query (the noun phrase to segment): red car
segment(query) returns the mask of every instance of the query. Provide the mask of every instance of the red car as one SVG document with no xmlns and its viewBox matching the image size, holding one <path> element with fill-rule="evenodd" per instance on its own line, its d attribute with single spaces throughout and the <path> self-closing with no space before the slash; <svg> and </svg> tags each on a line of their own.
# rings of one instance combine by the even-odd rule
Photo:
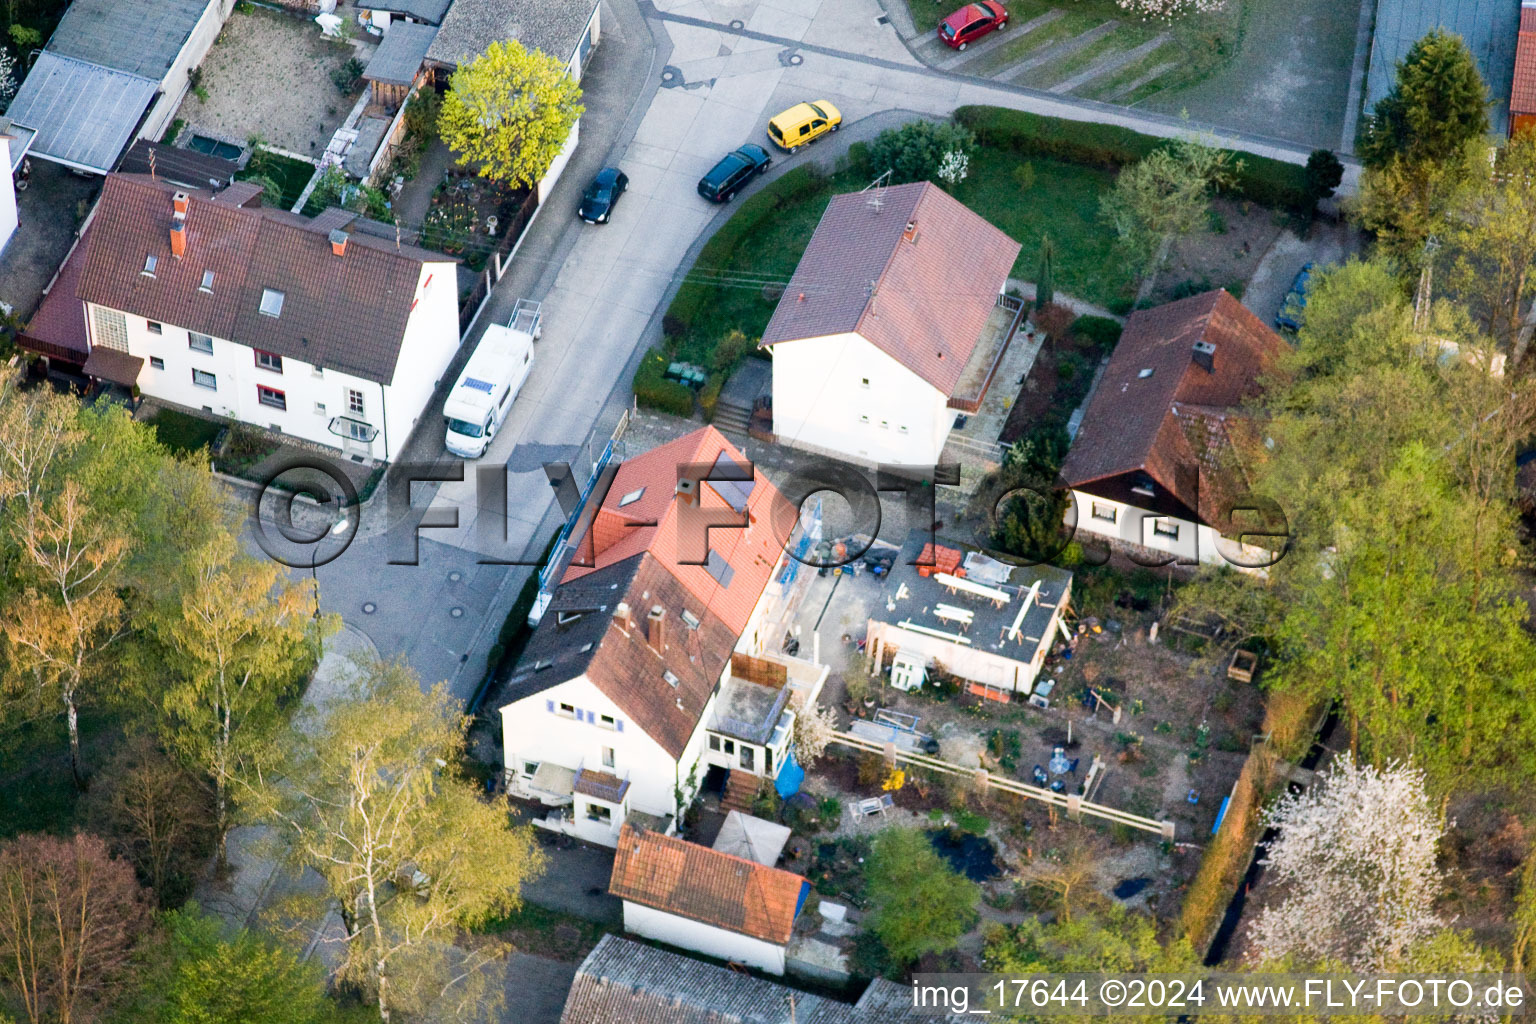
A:
<svg viewBox="0 0 1536 1024">
<path fill-rule="evenodd" d="M 1005 28 L 1008 22 L 1008 11 L 996 0 L 981 0 L 957 10 L 941 22 L 938 28 L 938 36 L 941 42 L 957 50 L 965 50 L 968 45 L 995 30 Z"/>
</svg>

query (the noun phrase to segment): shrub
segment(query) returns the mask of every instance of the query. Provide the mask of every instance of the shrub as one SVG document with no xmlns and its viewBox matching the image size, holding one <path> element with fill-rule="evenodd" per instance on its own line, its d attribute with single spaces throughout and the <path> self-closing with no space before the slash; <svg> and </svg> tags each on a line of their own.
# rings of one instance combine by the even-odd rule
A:
<svg viewBox="0 0 1536 1024">
<path fill-rule="evenodd" d="M 1114 320 L 1104 317 L 1086 315 L 1078 317 L 1071 325 L 1070 332 L 1075 336 L 1089 342 L 1102 351 L 1107 353 L 1113 350 L 1119 339 L 1122 332 L 1122 326 Z"/>
<path fill-rule="evenodd" d="M 871 167 L 870 148 L 867 142 L 860 141 L 850 145 L 845 156 L 846 165 L 849 170 L 858 174 L 868 174 Z"/>
<path fill-rule="evenodd" d="M 344 64 L 332 70 L 331 77 L 333 83 L 342 94 L 349 94 L 355 90 L 361 81 L 365 66 L 361 60 L 355 56 L 349 58 Z"/>
<path fill-rule="evenodd" d="M 1074 315 L 1070 308 L 1054 303 L 1037 308 L 1033 313 L 1031 319 L 1036 328 L 1046 333 L 1049 337 L 1058 338 L 1065 335 L 1074 321 Z"/>
<path fill-rule="evenodd" d="M 16 47 L 24 55 L 28 49 L 41 45 L 42 41 L 42 34 L 40 30 L 19 24 L 12 23 L 8 29 L 8 33 Z M 196 73 L 201 69 L 194 69 L 192 73 Z"/>
<path fill-rule="evenodd" d="M 1113 170 L 1137 161 L 1169 141 L 1113 125 L 1068 120 L 1009 109 L 984 106 L 964 106 L 954 112 L 954 122 L 973 131 L 980 143 L 1005 148 L 1020 156 L 1036 155 Z M 1234 172 L 1232 183 L 1224 190 L 1228 195 L 1305 213 L 1311 206 L 1304 167 L 1241 151 L 1234 151 L 1243 164 Z"/>
<path fill-rule="evenodd" d="M 666 379 L 667 358 L 657 349 L 652 348 L 642 359 L 633 381 L 633 391 L 637 402 L 641 407 L 685 417 L 693 415 L 694 395 L 690 388 L 678 382 Z"/>
<path fill-rule="evenodd" d="M 435 89 L 428 88 L 417 92 L 408 102 L 404 115 L 406 145 L 413 147 L 419 152 L 424 152 L 437 136 L 438 119 L 441 111 L 442 97 Z"/>
<path fill-rule="evenodd" d="M 1028 191 L 1034 187 L 1036 176 L 1035 168 L 1032 163 L 1025 161 L 1015 166 L 1012 170 L 1011 175 L 1014 182 L 1021 191 Z"/>
<path fill-rule="evenodd" d="M 1131 297 L 1115 297 L 1106 304 L 1106 308 L 1113 314 L 1119 316 L 1124 316 L 1131 312 L 1135 306 L 1134 300 Z"/>
<path fill-rule="evenodd" d="M 698 402 L 700 410 L 706 422 L 713 422 L 720 395 L 727 377 L 716 372 L 710 376 L 707 382 L 698 395 Z"/>
<path fill-rule="evenodd" d="M 896 129 L 888 129 L 877 136 L 870 147 L 871 169 L 880 174 L 889 169 L 892 173 L 890 183 L 897 184 L 934 179 L 956 162 L 952 154 L 959 154 L 967 160 L 976 147 L 976 135 L 968 129 L 956 123 L 916 120 Z"/>
<path fill-rule="evenodd" d="M 1170 299 L 1174 301 L 1211 291 L 1212 286 L 1208 278 L 1202 278 L 1198 280 L 1192 279 L 1185 279 L 1172 288 L 1170 294 Z"/>
</svg>

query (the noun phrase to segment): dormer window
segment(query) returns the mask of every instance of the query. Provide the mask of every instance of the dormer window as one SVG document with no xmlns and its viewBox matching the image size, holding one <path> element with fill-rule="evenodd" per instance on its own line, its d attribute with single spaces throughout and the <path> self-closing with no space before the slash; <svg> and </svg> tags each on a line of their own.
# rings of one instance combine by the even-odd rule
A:
<svg viewBox="0 0 1536 1024">
<path fill-rule="evenodd" d="M 141 273 L 146 276 L 154 277 L 158 261 L 155 255 L 150 254 L 145 257 L 144 265 Z"/>
<path fill-rule="evenodd" d="M 215 277 L 215 272 L 211 270 L 205 270 L 202 275 L 201 282 L 199 286 L 199 291 L 211 294 Z"/>
<path fill-rule="evenodd" d="M 259 308 L 260 314 L 276 318 L 281 315 L 286 293 L 268 288 L 263 290 Z"/>
<path fill-rule="evenodd" d="M 1148 475 L 1144 474 L 1140 474 L 1135 480 L 1131 489 L 1133 493 L 1148 497 L 1155 497 L 1155 492 L 1154 483 Z"/>
</svg>

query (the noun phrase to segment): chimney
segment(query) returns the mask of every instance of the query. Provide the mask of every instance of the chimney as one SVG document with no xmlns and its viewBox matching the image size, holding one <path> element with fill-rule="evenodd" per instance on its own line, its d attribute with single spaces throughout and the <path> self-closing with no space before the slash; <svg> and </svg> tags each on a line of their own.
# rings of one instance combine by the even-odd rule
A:
<svg viewBox="0 0 1536 1024">
<path fill-rule="evenodd" d="M 651 607 L 647 617 L 647 643 L 659 654 L 664 651 L 666 627 L 665 620 L 666 614 L 665 609 L 659 605 Z"/>
<path fill-rule="evenodd" d="M 685 477 L 679 477 L 675 489 L 675 496 L 685 504 L 692 504 L 695 498 L 698 485 L 696 481 Z"/>
<path fill-rule="evenodd" d="M 1214 358 L 1216 347 L 1213 343 L 1201 340 L 1194 343 L 1192 349 L 1192 361 L 1198 366 L 1204 369 L 1207 373 L 1214 374 Z"/>
<path fill-rule="evenodd" d="M 174 215 L 178 218 L 184 218 L 188 212 L 190 199 L 189 194 L 179 191 L 173 195 L 173 207 Z"/>
<path fill-rule="evenodd" d="M 339 257 L 344 256 L 349 238 L 349 234 L 345 231 L 338 228 L 331 230 L 328 237 L 334 254 Z"/>
<path fill-rule="evenodd" d="M 631 625 L 631 619 L 629 605 L 625 602 L 621 601 L 614 607 L 613 616 L 615 624 L 621 629 L 628 629 Z"/>
<path fill-rule="evenodd" d="M 904 241 L 915 243 L 917 237 L 915 220 L 909 220 L 906 224 L 902 237 Z"/>
<path fill-rule="evenodd" d="M 179 260 L 185 256 L 187 243 L 186 223 L 184 217 L 179 215 L 174 218 L 170 231 L 170 245 L 172 256 Z"/>
</svg>

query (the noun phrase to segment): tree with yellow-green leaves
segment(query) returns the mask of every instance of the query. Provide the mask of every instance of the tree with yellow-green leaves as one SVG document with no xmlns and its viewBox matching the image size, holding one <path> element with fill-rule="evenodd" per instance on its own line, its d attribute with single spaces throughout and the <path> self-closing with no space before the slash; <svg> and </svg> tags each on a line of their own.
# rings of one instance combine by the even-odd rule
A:
<svg viewBox="0 0 1536 1024">
<path fill-rule="evenodd" d="M 444 142 L 457 153 L 460 165 L 479 165 L 481 175 L 511 187 L 533 187 L 544 175 L 565 144 L 572 128 L 585 109 L 580 102 L 581 90 L 562 62 L 541 52 L 527 50 L 517 41 L 493 42 L 482 56 L 461 66 L 453 75 L 439 118 L 439 132 Z"/>
<path fill-rule="evenodd" d="M 462 773 L 467 719 L 443 685 L 424 693 L 415 675 L 400 663 L 360 658 L 343 686 L 294 720 L 277 780 L 255 793 L 287 833 L 296 862 L 314 869 L 325 881 L 323 902 L 338 911 L 347 930 L 337 978 L 375 1003 L 385 1024 L 397 1013 L 459 1021 L 485 1015 L 500 988 L 488 985 L 484 968 L 503 952 L 496 942 L 478 941 L 470 948 L 456 941 L 461 933 L 519 908 L 523 883 L 539 874 L 544 861 L 528 827 L 511 827 L 505 807 L 481 799 L 475 784 Z"/>
</svg>

